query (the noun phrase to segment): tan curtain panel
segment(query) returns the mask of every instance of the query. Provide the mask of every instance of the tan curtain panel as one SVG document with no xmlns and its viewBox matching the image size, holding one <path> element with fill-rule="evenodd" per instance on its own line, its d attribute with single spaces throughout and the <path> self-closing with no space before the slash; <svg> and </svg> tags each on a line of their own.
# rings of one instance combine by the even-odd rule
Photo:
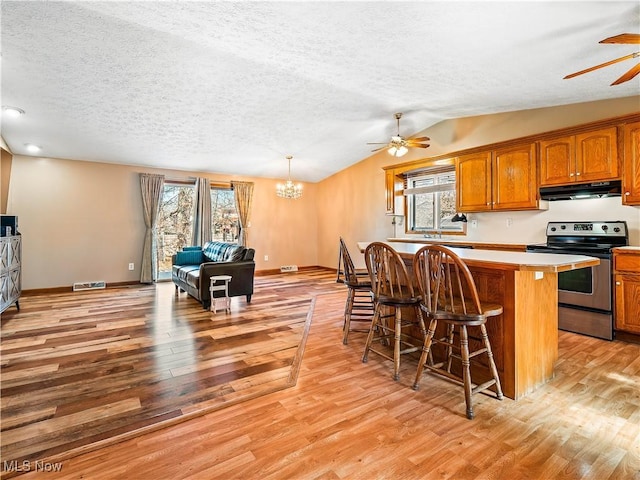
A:
<svg viewBox="0 0 640 480">
<path fill-rule="evenodd" d="M 254 184 L 253 182 L 246 182 L 232 181 L 231 183 L 233 188 L 237 212 L 239 216 L 240 228 L 238 243 L 240 245 L 248 246 L 248 235 L 247 228 L 250 218 L 251 205 L 252 201 Z"/>
<path fill-rule="evenodd" d="M 143 283 L 152 283 L 156 281 L 158 277 L 157 245 L 156 224 L 160 209 L 164 183 L 164 176 L 152 174 L 140 174 L 140 180 L 143 208 L 143 213 L 146 231 L 144 240 L 140 282 Z"/>
<path fill-rule="evenodd" d="M 193 211 L 192 236 L 192 245 L 199 246 L 204 246 L 204 244 L 212 239 L 212 224 L 211 188 L 209 179 L 205 178 L 197 178 L 195 186 L 195 195 Z"/>
</svg>

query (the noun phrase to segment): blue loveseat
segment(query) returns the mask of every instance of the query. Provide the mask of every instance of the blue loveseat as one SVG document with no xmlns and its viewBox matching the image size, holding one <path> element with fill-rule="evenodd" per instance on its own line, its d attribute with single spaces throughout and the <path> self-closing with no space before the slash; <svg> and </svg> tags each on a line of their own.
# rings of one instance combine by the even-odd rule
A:
<svg viewBox="0 0 640 480">
<path fill-rule="evenodd" d="M 172 280 L 176 286 L 176 290 L 185 291 L 190 295 L 200 301 L 204 309 L 210 309 L 211 301 L 209 288 L 211 277 L 219 275 L 231 275 L 232 279 L 229 285 L 229 297 L 246 295 L 246 302 L 250 303 L 253 292 L 255 265 L 254 257 L 255 253 L 254 249 L 231 243 L 212 241 L 201 247 L 186 247 L 172 257 Z M 215 296 L 222 295 L 222 292 L 216 292 Z"/>
</svg>

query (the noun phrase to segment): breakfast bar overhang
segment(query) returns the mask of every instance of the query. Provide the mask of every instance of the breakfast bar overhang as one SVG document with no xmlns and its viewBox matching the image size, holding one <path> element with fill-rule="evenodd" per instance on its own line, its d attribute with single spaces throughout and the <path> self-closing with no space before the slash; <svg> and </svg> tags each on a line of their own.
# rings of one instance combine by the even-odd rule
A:
<svg viewBox="0 0 640 480">
<path fill-rule="evenodd" d="M 504 394 L 510 398 L 517 399 L 529 393 L 552 378 L 554 365 L 558 357 L 558 273 L 598 265 L 600 259 L 581 255 L 567 255 L 521 252 L 452 248 L 455 253 L 466 263 L 474 277 L 481 300 L 503 305 L 503 314 L 493 318 L 487 323 L 494 355 Z M 383 242 L 393 247 L 410 267 L 415 253 L 425 245 L 421 243 Z M 370 242 L 358 242 L 358 247 L 363 253 Z"/>
</svg>

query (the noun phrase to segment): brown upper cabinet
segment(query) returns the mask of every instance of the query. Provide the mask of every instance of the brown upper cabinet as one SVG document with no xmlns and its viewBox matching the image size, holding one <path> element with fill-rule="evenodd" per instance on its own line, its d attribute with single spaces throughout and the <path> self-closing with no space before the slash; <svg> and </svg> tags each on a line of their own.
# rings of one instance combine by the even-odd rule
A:
<svg viewBox="0 0 640 480">
<path fill-rule="evenodd" d="M 385 171 L 385 190 L 386 212 L 388 214 L 393 214 L 395 210 L 395 173 L 393 169 Z"/>
<path fill-rule="evenodd" d="M 624 125 L 623 129 L 624 155 L 624 164 L 622 176 L 622 200 L 624 204 L 631 205 L 640 205 L 640 122 L 637 122 Z"/>
<path fill-rule="evenodd" d="M 449 162 L 456 164 L 457 209 L 461 212 L 512 210 L 532 210 L 544 208 L 539 199 L 539 186 L 546 186 L 622 179 L 623 194 L 622 202 L 628 205 L 640 205 L 640 112 L 629 115 L 519 138 L 385 167 L 386 213 L 395 213 L 396 201 L 401 195 L 403 175 L 412 172 Z"/>
<path fill-rule="evenodd" d="M 619 179 L 616 127 L 608 128 L 539 142 L 540 148 L 540 186 L 568 184 L 575 182 L 587 182 Z"/>
<path fill-rule="evenodd" d="M 474 212 L 496 210 L 522 210 L 539 208 L 536 165 L 536 147 L 534 143 L 499 148 L 494 150 L 459 156 L 456 163 L 457 201 L 457 209 L 462 212 Z"/>
</svg>

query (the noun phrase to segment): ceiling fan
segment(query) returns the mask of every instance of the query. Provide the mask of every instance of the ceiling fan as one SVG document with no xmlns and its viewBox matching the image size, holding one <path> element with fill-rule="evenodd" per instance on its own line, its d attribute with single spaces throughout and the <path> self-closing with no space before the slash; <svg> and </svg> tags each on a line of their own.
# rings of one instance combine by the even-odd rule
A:
<svg viewBox="0 0 640 480">
<path fill-rule="evenodd" d="M 402 117 L 402 113 L 395 113 L 395 117 L 397 121 L 397 135 L 391 137 L 390 142 L 384 143 L 379 142 L 377 143 L 369 142 L 368 145 L 384 145 L 371 151 L 376 152 L 384 149 L 388 149 L 388 153 L 396 157 L 400 157 L 407 153 L 409 148 L 426 148 L 431 145 L 423 143 L 431 139 L 428 137 L 422 137 L 406 139 L 400 135 L 399 128 L 400 118 Z"/>
<path fill-rule="evenodd" d="M 640 44 L 640 34 L 625 33 L 604 39 L 598 43 L 621 44 Z M 564 77 L 564 79 L 572 78 L 592 71 L 598 69 L 632 58 L 636 58 L 640 56 L 640 52 L 636 52 L 605 63 L 594 66 L 584 70 L 573 73 Z M 640 63 L 638 63 L 611 84 L 611 86 L 620 84 L 630 80 L 640 73 Z"/>
</svg>

